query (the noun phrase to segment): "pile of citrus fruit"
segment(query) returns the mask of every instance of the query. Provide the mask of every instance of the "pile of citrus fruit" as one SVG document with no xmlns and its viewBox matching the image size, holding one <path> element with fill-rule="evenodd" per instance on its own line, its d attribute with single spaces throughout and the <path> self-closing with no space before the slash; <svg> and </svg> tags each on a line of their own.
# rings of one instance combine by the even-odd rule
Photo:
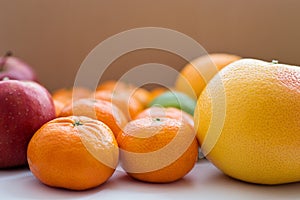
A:
<svg viewBox="0 0 300 200">
<path fill-rule="evenodd" d="M 186 89 L 191 89 L 180 80 L 188 76 L 192 65 L 187 65 L 178 79 L 175 89 L 171 88 L 159 87 L 150 90 L 120 81 L 111 80 L 100 83 L 95 92 L 81 86 L 68 89 L 58 89 L 52 93 L 57 118 L 43 125 L 34 135 L 29 144 L 27 153 L 29 166 L 33 174 L 43 183 L 50 186 L 78 190 L 88 189 L 100 185 L 110 178 L 119 163 L 129 176 L 140 181 L 162 183 L 173 182 L 185 176 L 194 166 L 198 159 L 199 147 L 194 126 L 193 116 L 197 98 L 193 97 Z M 212 57 L 220 68 L 240 57 L 224 54 L 213 54 Z M 200 79 L 191 79 L 193 85 L 197 85 Z M 207 57 L 202 64 L 209 68 L 207 64 Z M 204 79 L 201 79 L 201 85 L 205 84 Z"/>
<path fill-rule="evenodd" d="M 192 115 L 196 101 L 183 93 L 170 90 L 164 87 L 156 88 L 151 91 L 143 88 L 138 88 L 131 84 L 111 80 L 100 84 L 94 93 L 86 88 L 59 89 L 51 94 L 54 101 L 56 110 L 56 118 L 43 125 L 34 135 L 29 144 L 27 153 L 29 166 L 33 174 L 43 183 L 50 186 L 78 190 L 88 189 L 100 185 L 110 178 L 119 162 L 129 176 L 142 181 L 163 183 L 175 181 L 186 175 L 194 166 L 198 158 L 198 144 L 194 128 L 194 123 Z"/>
<path fill-rule="evenodd" d="M 51 93 L 55 108 L 56 118 L 47 122 L 36 131 L 28 144 L 27 153 L 28 164 L 33 175 L 43 183 L 49 186 L 77 190 L 84 190 L 101 185 L 111 177 L 119 164 L 130 177 L 140 181 L 155 183 L 166 183 L 179 180 L 191 171 L 198 160 L 200 147 L 206 158 L 226 174 L 234 178 L 254 183 L 273 184 L 300 181 L 300 125 L 298 120 L 300 111 L 300 71 L 298 67 L 249 59 L 242 59 L 238 56 L 226 54 L 210 54 L 199 58 L 186 65 L 178 76 L 173 88 L 160 87 L 150 90 L 120 81 L 111 80 L 101 83 L 95 91 L 78 87 L 57 90 Z"/>
</svg>

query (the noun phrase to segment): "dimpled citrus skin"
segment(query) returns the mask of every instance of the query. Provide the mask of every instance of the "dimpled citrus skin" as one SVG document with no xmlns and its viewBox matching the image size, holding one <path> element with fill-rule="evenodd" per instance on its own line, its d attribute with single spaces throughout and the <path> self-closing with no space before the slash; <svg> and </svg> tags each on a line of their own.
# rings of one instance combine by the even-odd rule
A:
<svg viewBox="0 0 300 200">
<path fill-rule="evenodd" d="M 97 120 L 82 116 L 71 116 L 67 117 L 60 117 L 50 121 L 42 126 L 33 136 L 29 143 L 27 151 L 27 156 L 29 167 L 34 176 L 43 183 L 49 186 L 74 190 L 86 190 L 100 185 L 107 181 L 113 174 L 117 166 L 119 155 L 118 145 L 112 132 L 108 126 Z"/>
<path fill-rule="evenodd" d="M 221 127 L 221 134 L 210 152 L 204 144 L 207 149 L 203 149 L 207 154 L 207 158 L 224 173 L 234 178 L 249 182 L 261 184 L 279 184 L 300 181 L 300 123 L 299 119 L 300 107 L 300 67 L 278 64 L 251 59 L 242 59 L 229 65 L 219 73 L 224 87 L 221 86 L 217 75 L 212 79 L 198 100 L 194 118 L 198 138 L 203 148 L 203 144 L 210 141 L 204 139 L 211 135 L 216 135 L 217 126 Z M 221 111 L 220 106 L 216 106 L 212 107 L 212 102 L 216 105 L 226 105 L 223 128 L 220 122 L 210 126 L 212 132 L 207 131 L 213 120 L 212 116 L 215 114 L 217 118 L 221 116 Z M 222 95 L 225 96 L 225 101 L 222 101 Z"/>
<path fill-rule="evenodd" d="M 148 117 L 130 121 L 118 136 L 117 140 L 120 147 L 121 161 L 121 165 L 128 175 L 138 180 L 154 183 L 166 183 L 179 180 L 192 170 L 197 160 L 198 154 L 198 143 L 195 136 L 195 132 L 191 125 L 190 125 L 184 121 L 168 118 L 153 118 Z"/>
</svg>

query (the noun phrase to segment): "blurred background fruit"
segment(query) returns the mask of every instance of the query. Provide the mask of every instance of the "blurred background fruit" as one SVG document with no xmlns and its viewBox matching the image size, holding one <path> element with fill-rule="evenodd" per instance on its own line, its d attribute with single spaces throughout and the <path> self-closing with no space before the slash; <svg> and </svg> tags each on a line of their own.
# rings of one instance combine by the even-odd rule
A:
<svg viewBox="0 0 300 200">
<path fill-rule="evenodd" d="M 56 90 L 52 92 L 52 96 L 54 103 L 56 111 L 56 116 L 59 116 L 60 112 L 61 112 L 62 108 L 69 104 L 73 101 L 83 98 L 87 98 L 91 97 L 92 93 L 93 92 L 89 89 L 84 87 L 73 87 L 68 89 L 66 88 L 61 88 Z"/>
<path fill-rule="evenodd" d="M 53 101 L 55 109 L 56 116 L 57 118 L 60 114 L 61 110 L 65 107 L 65 103 L 56 99 L 53 99 Z"/>
<path fill-rule="evenodd" d="M 95 92 L 94 97 L 95 99 L 104 100 L 109 102 L 117 106 L 125 115 L 128 121 L 132 119 L 140 112 L 144 109 L 144 107 L 140 101 L 139 101 L 127 91 L 121 91 L 115 90 L 117 91 L 101 90 L 100 90 Z"/>
<path fill-rule="evenodd" d="M 92 92 L 90 89 L 83 87 L 73 87 L 68 89 L 66 88 L 61 88 L 52 92 L 52 95 L 53 99 L 59 101 L 63 103 L 68 103 L 72 101 L 72 100 L 76 100 L 82 98 L 87 98 L 91 97 Z"/>
<path fill-rule="evenodd" d="M 191 115 L 195 114 L 194 113 L 194 109 L 196 104 L 196 101 L 184 93 L 176 91 L 168 91 L 159 95 L 151 101 L 148 105 L 148 107 L 154 106 L 169 107 L 174 107 L 182 110 L 186 112 Z"/>
<path fill-rule="evenodd" d="M 3 57 L 0 57 L 0 80 L 1 80 L 6 77 L 12 80 L 19 80 L 36 81 L 38 80 L 35 72 L 33 68 L 29 65 L 23 61 L 16 57 L 14 57 L 12 56 L 12 52 L 8 51 Z"/>
<path fill-rule="evenodd" d="M 153 88 L 150 92 L 150 96 L 149 101 L 150 102 L 155 98 L 161 94 L 167 91 L 168 91 L 168 89 L 164 87 L 161 86 Z"/>
<path fill-rule="evenodd" d="M 220 70 L 227 65 L 235 61 L 240 59 L 241 57 L 236 55 L 220 53 L 216 53 L 214 54 L 210 54 L 202 56 L 194 60 L 186 65 L 181 71 L 177 78 L 175 85 L 176 90 L 183 92 L 193 98 L 197 99 L 211 78 Z"/>
<path fill-rule="evenodd" d="M 96 90 L 99 91 L 104 91 L 106 90 L 114 92 L 119 92 L 128 93 L 129 96 L 133 96 L 136 99 L 144 106 L 146 106 L 149 102 L 150 96 L 150 92 L 147 90 L 143 88 L 135 86 L 135 85 L 127 83 L 120 81 L 113 80 L 109 80 L 102 83 L 98 86 Z"/>
</svg>

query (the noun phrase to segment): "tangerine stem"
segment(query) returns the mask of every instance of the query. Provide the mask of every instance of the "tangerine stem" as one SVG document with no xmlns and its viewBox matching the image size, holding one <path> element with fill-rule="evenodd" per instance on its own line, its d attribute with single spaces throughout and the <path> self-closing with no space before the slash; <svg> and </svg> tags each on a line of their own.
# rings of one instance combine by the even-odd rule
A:
<svg viewBox="0 0 300 200">
<path fill-rule="evenodd" d="M 80 121 L 76 120 L 73 124 L 73 126 L 78 126 L 83 125 Z"/>
</svg>

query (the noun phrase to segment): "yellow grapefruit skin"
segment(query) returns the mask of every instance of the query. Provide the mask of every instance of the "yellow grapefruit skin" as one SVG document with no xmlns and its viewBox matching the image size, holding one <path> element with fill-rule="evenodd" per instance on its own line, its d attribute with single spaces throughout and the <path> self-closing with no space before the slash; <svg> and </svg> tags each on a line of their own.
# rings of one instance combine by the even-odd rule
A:
<svg viewBox="0 0 300 200">
<path fill-rule="evenodd" d="M 222 70 L 210 81 L 198 99 L 194 117 L 195 125 L 197 132 L 197 137 L 206 156 L 214 165 L 226 174 L 232 177 L 243 181 L 260 184 L 280 184 L 300 181 L 300 67 L 261 61 L 253 59 L 242 59 L 232 63 Z"/>
</svg>

